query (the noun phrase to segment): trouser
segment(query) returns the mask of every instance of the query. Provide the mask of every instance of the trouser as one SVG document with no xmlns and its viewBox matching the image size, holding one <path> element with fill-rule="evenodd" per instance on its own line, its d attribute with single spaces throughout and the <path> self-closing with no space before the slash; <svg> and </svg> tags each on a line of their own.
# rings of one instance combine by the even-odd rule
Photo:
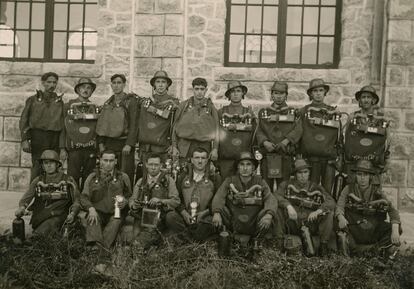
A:
<svg viewBox="0 0 414 289">
<path fill-rule="evenodd" d="M 83 188 L 83 184 L 90 173 L 95 169 L 96 165 L 96 153 L 94 149 L 81 149 L 77 150 L 72 150 L 68 152 L 68 175 L 72 176 L 78 186 L 81 192 Z"/>
<path fill-rule="evenodd" d="M 278 228 L 279 232 L 283 230 L 283 234 L 290 234 L 294 235 L 301 236 L 301 227 L 303 223 L 308 227 L 311 234 L 319 236 L 322 243 L 328 243 L 333 229 L 333 219 L 334 213 L 330 212 L 325 215 L 318 217 L 317 221 L 309 222 L 307 220 L 309 214 L 313 211 L 305 208 L 299 208 L 295 206 L 298 217 L 297 221 L 291 220 L 288 215 L 286 209 L 280 209 L 278 214 L 279 218 L 284 220 L 282 227 L 283 229 L 279 229 Z"/>
<path fill-rule="evenodd" d="M 42 170 L 40 163 L 40 159 L 41 155 L 44 150 L 54 150 L 59 154 L 60 150 L 59 149 L 59 139 L 60 131 L 47 131 L 39 129 L 30 129 L 31 141 L 31 152 L 32 160 L 31 177 L 30 181 L 41 174 Z"/>
<path fill-rule="evenodd" d="M 48 235 L 59 232 L 61 229 L 66 218 L 66 216 L 64 215 L 61 215 L 57 216 L 52 216 L 48 218 L 41 223 L 35 228 L 34 226 L 33 228 L 33 235 Z"/>
<path fill-rule="evenodd" d="M 325 189 L 327 193 L 332 194 L 332 190 L 334 182 L 335 176 L 335 172 L 336 170 L 333 163 L 330 163 L 335 160 L 328 160 L 316 158 L 309 158 L 309 164 L 312 166 L 310 170 L 311 170 L 310 180 L 317 184 L 321 184 Z"/>
<path fill-rule="evenodd" d="M 267 156 L 273 155 L 277 155 L 279 154 L 267 154 L 269 155 L 264 155 L 263 159 L 261 160 L 260 169 L 262 177 L 263 177 L 268 184 L 271 189 L 273 189 L 274 183 L 275 180 L 278 187 L 283 181 L 287 181 L 290 179 L 292 172 L 292 157 L 288 155 L 278 155 L 281 157 L 281 167 L 279 168 L 281 177 L 276 178 L 272 178 L 268 175 L 273 173 L 270 172 L 271 169 L 275 169 L 275 164 L 269 163 L 273 160 L 270 156 L 269 159 Z"/>
<path fill-rule="evenodd" d="M 120 228 L 123 222 L 122 218 L 118 219 L 114 219 L 113 214 L 98 212 L 98 224 L 90 225 L 92 224 L 87 223 L 86 228 L 86 242 L 90 243 L 95 242 L 99 243 L 108 249 L 112 245 L 116 238 L 118 234 Z"/>
<path fill-rule="evenodd" d="M 215 233 L 214 227 L 212 223 L 212 216 L 208 215 L 203 218 L 193 225 L 187 225 L 181 215 L 175 211 L 171 211 L 170 213 L 166 215 L 166 226 L 170 229 L 175 233 L 181 233 L 187 231 L 191 237 L 195 240 L 199 241 L 203 241 Z"/>
</svg>

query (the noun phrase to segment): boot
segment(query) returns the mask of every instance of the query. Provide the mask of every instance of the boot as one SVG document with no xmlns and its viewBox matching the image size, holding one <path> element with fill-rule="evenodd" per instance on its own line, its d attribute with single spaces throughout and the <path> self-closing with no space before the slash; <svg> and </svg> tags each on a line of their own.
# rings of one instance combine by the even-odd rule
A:
<svg viewBox="0 0 414 289">
<path fill-rule="evenodd" d="M 328 244 L 326 242 L 322 242 L 321 241 L 319 250 L 319 254 L 321 257 L 325 257 L 329 255 L 329 251 Z"/>
</svg>

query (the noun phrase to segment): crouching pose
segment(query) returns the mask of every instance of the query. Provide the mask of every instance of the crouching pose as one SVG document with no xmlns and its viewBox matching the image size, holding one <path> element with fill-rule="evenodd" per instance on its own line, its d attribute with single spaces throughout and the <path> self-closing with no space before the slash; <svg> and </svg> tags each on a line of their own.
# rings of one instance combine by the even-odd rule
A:
<svg viewBox="0 0 414 289">
<path fill-rule="evenodd" d="M 399 246 L 400 242 L 401 226 L 399 213 L 387 199 L 379 186 L 372 183 L 372 180 L 375 173 L 375 169 L 372 163 L 367 160 L 359 160 L 353 169 L 355 173 L 355 181 L 345 187 L 340 196 L 337 205 L 335 214 L 338 220 L 338 224 L 339 230 L 338 234 L 341 245 L 342 254 L 349 255 L 349 249 L 351 253 L 357 253 L 372 248 L 380 250 L 385 248 L 387 254 L 396 252 L 395 246 Z M 390 222 L 385 222 L 388 214 Z"/>
<path fill-rule="evenodd" d="M 320 239 L 319 255 L 323 256 L 328 253 L 328 243 L 333 227 L 333 218 L 335 206 L 335 201 L 325 190 L 322 186 L 316 184 L 310 181 L 310 167 L 304 159 L 297 159 L 294 164 L 295 179 L 283 182 L 278 189 L 277 196 L 279 202 L 279 206 L 282 210 L 278 211 L 279 218 L 287 221 L 281 223 L 286 225 L 282 232 L 300 236 L 305 246 L 305 254 L 309 256 L 315 255 L 316 253 L 311 235 L 318 235 Z"/>
<path fill-rule="evenodd" d="M 79 211 L 79 193 L 77 187 L 73 178 L 65 174 L 59 170 L 61 163 L 58 154 L 52 150 L 45 150 L 40 157 L 40 165 L 43 172 L 31 182 L 29 189 L 23 196 L 19 202 L 19 209 L 14 213 L 18 217 L 23 216 L 27 208 L 33 211 L 32 217 L 30 222 L 33 229 L 33 235 L 42 234 L 46 235 L 60 230 L 65 221 L 72 224 Z M 33 204 L 28 208 L 28 207 L 34 198 Z"/>
<path fill-rule="evenodd" d="M 270 238 L 270 230 L 276 216 L 277 206 L 277 200 L 271 193 L 268 185 L 261 177 L 255 174 L 255 170 L 257 167 L 257 161 L 250 152 L 242 152 L 235 164 L 237 168 L 237 174 L 227 178 L 220 187 L 212 201 L 213 223 L 217 228 L 223 225 L 233 231 L 236 240 L 239 235 L 246 235 L 255 238 L 263 237 Z"/>
</svg>

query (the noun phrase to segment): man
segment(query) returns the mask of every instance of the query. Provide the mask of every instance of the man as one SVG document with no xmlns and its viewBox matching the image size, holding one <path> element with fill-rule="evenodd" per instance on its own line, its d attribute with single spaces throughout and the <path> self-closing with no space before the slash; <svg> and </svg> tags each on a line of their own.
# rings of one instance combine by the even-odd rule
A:
<svg viewBox="0 0 414 289">
<path fill-rule="evenodd" d="M 26 101 L 25 106 L 22 112 L 19 124 L 22 142 L 22 148 L 24 152 L 31 153 L 32 158 L 31 181 L 41 173 L 41 169 L 39 160 L 41 155 L 44 150 L 54 150 L 59 153 L 59 139 L 63 126 L 63 103 L 62 98 L 63 94 L 59 96 L 54 92 L 59 78 L 57 74 L 53 72 L 47 72 L 41 76 L 42 90 L 37 90 L 35 95 L 30 96 Z"/>
<path fill-rule="evenodd" d="M 335 165 L 341 163 L 341 159 L 337 159 L 340 152 L 341 137 L 342 135 L 340 119 L 340 112 L 336 111 L 335 107 L 326 104 L 324 100 L 328 92 L 330 87 L 325 83 L 323 79 L 314 79 L 310 81 L 307 93 L 312 102 L 300 109 L 300 113 L 302 121 L 303 132 L 300 144 L 300 148 L 299 152 L 310 162 L 311 168 L 311 180 L 317 184 L 321 184 L 329 194 L 332 192 L 335 174 Z"/>
<path fill-rule="evenodd" d="M 277 191 L 277 195 L 280 210 L 279 217 L 285 221 L 281 223 L 287 226 L 288 231 L 291 234 L 300 236 L 304 226 L 307 227 L 312 235 L 319 235 L 320 239 L 320 247 L 319 254 L 324 257 L 328 252 L 328 243 L 333 227 L 333 219 L 335 207 L 335 201 L 325 190 L 322 186 L 310 181 L 310 165 L 303 159 L 297 159 L 294 164 L 295 179 L 281 183 Z M 313 255 L 310 251 L 314 248 L 308 248 L 314 244 L 305 244 L 309 255 Z"/>
<path fill-rule="evenodd" d="M 90 246 L 99 245 L 108 249 L 114 243 L 127 212 L 128 199 L 131 195 L 131 190 L 130 181 L 128 175 L 120 171 L 116 167 L 117 162 L 116 153 L 110 150 L 106 150 L 101 153 L 100 160 L 100 168 L 89 175 L 85 182 L 83 191 L 80 198 L 82 208 L 87 211 L 86 226 L 86 241 Z"/>
<path fill-rule="evenodd" d="M 256 128 L 256 123 L 255 116 L 251 108 L 242 105 L 242 102 L 248 90 L 240 81 L 230 81 L 225 95 L 230 100 L 230 104 L 221 108 L 218 112 L 220 121 L 220 135 L 219 156 L 219 160 L 218 164 L 222 177 L 225 178 L 236 174 L 234 164 L 242 151 L 250 151 L 253 145 L 254 140 L 253 133 Z"/>
<path fill-rule="evenodd" d="M 173 146 L 178 150 L 180 158 L 188 160 L 191 156 L 191 152 L 197 147 L 201 147 L 208 151 L 212 161 L 216 161 L 218 155 L 217 151 L 218 147 L 218 114 L 211 100 L 205 97 L 207 90 L 207 81 L 203 78 L 195 78 L 192 82 L 193 91 L 194 95 L 185 101 L 181 102 L 176 112 L 172 137 Z"/>
<path fill-rule="evenodd" d="M 238 160 L 235 164 L 237 168 L 237 174 L 225 180 L 216 193 L 212 202 L 213 222 L 214 226 L 219 227 L 225 225 L 232 230 L 235 235 L 245 235 L 255 238 L 264 237 L 268 238 L 268 234 L 271 227 L 277 211 L 277 200 L 272 194 L 266 182 L 259 176 L 254 173 L 257 166 L 257 161 L 250 152 L 241 152 Z"/>
<path fill-rule="evenodd" d="M 351 169 L 357 160 L 362 159 L 367 159 L 371 160 L 378 174 L 383 172 L 387 172 L 389 168 L 390 144 L 390 135 L 388 126 L 389 122 L 385 119 L 383 110 L 378 106 L 379 98 L 374 87 L 370 86 L 364 86 L 354 95 L 358 102 L 360 109 L 350 114 L 345 130 L 345 142 L 344 146 L 345 156 L 345 161 L 347 165 L 347 172 L 350 177 L 349 183 L 353 182 L 352 170 Z M 375 176 L 373 181 L 379 184 L 379 179 Z"/>
<path fill-rule="evenodd" d="M 387 198 L 380 186 L 372 183 L 372 179 L 375 173 L 375 169 L 371 161 L 365 160 L 359 160 L 352 169 L 355 173 L 355 181 L 345 187 L 340 196 L 336 207 L 335 216 L 337 217 L 339 229 L 347 233 L 349 244 L 349 248 L 353 254 L 373 246 L 376 250 L 385 249 L 390 253 L 394 250 L 393 246 L 400 246 L 401 223 L 399 213 L 393 205 Z M 389 218 L 389 222 L 386 221 L 388 213 Z M 363 245 L 372 245 L 366 247 Z"/>
<path fill-rule="evenodd" d="M 47 235 L 55 232 L 59 232 L 64 222 L 69 223 L 73 223 L 80 209 L 79 202 L 79 192 L 73 178 L 60 171 L 61 164 L 58 154 L 52 150 L 45 150 L 41 155 L 39 160 L 42 171 L 41 175 L 37 176 L 31 183 L 28 190 L 23 196 L 19 202 L 19 209 L 14 213 L 18 217 L 22 217 L 27 209 L 32 211 L 31 223 L 33 230 L 33 235 Z M 34 202 L 30 205 L 30 204 L 34 198 Z"/>
<path fill-rule="evenodd" d="M 140 158 L 144 164 L 146 161 L 146 156 L 150 153 L 156 153 L 160 155 L 163 164 L 168 157 L 169 159 L 168 153 L 173 154 L 173 148 L 171 144 L 172 125 L 174 118 L 174 114 L 179 100 L 168 94 L 168 88 L 171 86 L 172 82 L 165 71 L 157 71 L 154 76 L 150 81 L 150 83 L 153 88 L 153 94 L 150 98 L 145 98 L 141 101 L 138 124 L 138 137 L 140 154 Z"/>
<path fill-rule="evenodd" d="M 287 82 L 275 81 L 271 89 L 271 95 L 272 103 L 269 107 L 264 108 L 259 111 L 259 124 L 257 132 L 257 140 L 260 150 L 264 152 L 264 158 L 262 162 L 262 174 L 270 186 L 280 185 L 281 181 L 288 181 L 292 173 L 293 162 L 292 157 L 295 153 L 295 146 L 299 141 L 302 135 L 302 124 L 300 118 L 296 116 L 295 109 L 286 104 L 288 93 L 288 86 Z"/>
<path fill-rule="evenodd" d="M 174 212 L 168 215 L 166 220 L 167 226 L 175 232 L 180 233 L 188 229 L 190 236 L 199 241 L 205 240 L 214 233 L 214 228 L 212 224 L 212 217 L 210 213 L 211 202 L 217 189 L 221 179 L 219 173 L 211 177 L 208 165 L 208 151 L 201 147 L 193 149 L 191 160 L 191 169 L 182 177 L 178 180 L 177 184 L 181 202 Z"/>
<path fill-rule="evenodd" d="M 161 171 L 161 156 L 155 153 L 151 153 L 147 155 L 145 164 L 146 168 L 146 172 L 142 178 L 138 180 L 134 188 L 133 194 L 129 202 L 131 212 L 136 218 L 134 228 L 141 231 L 135 240 L 145 249 L 148 249 L 151 245 L 155 245 L 161 240 L 158 231 L 162 232 L 165 228 L 165 218 L 170 213 L 179 205 L 180 201 L 174 180 L 166 173 Z"/>
<path fill-rule="evenodd" d="M 61 141 L 62 153 L 64 154 L 63 159 L 66 159 L 66 153 L 68 157 L 68 174 L 73 176 L 80 189 L 83 189 L 83 183 L 96 166 L 96 132 L 95 132 L 98 114 L 98 109 L 96 105 L 91 103 L 89 99 L 95 90 L 97 85 L 88 78 L 80 78 L 74 89 L 78 96 L 76 99 L 69 100 L 64 106 L 64 121 L 65 125 L 63 131 Z"/>
<path fill-rule="evenodd" d="M 124 92 L 126 84 L 126 77 L 122 74 L 114 74 L 111 78 L 111 87 L 114 93 L 104 104 L 98 119 L 96 128 L 97 140 L 100 152 L 107 150 L 111 150 L 115 152 L 119 169 L 127 174 L 132 184 L 134 175 L 134 166 L 135 148 L 137 133 L 137 125 L 136 127 L 138 103 L 137 102 L 137 96 L 133 94 L 128 94 Z"/>
</svg>

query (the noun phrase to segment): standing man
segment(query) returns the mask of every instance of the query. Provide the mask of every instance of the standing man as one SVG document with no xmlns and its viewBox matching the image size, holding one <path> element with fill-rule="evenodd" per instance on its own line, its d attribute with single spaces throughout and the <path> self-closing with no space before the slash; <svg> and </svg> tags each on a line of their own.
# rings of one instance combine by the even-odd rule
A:
<svg viewBox="0 0 414 289">
<path fill-rule="evenodd" d="M 98 107 L 89 100 L 96 88 L 96 84 L 92 82 L 90 78 L 80 78 L 74 89 L 78 96 L 78 98 L 70 100 L 64 106 L 64 128 L 61 141 L 63 152 L 66 152 L 68 156 L 68 174 L 73 176 L 80 189 L 83 189 L 83 183 L 96 166 L 96 126 L 98 115 Z"/>
<path fill-rule="evenodd" d="M 256 123 L 255 116 L 251 108 L 242 105 L 242 101 L 247 93 L 247 87 L 243 85 L 240 81 L 230 81 L 225 95 L 230 101 L 229 105 L 223 107 L 218 111 L 219 115 L 220 125 L 219 166 L 222 177 L 225 178 L 236 174 L 234 163 L 236 162 L 241 152 L 246 151 L 251 151 L 254 142 L 254 138 L 253 134 L 256 128 Z"/>
<path fill-rule="evenodd" d="M 311 166 L 311 180 L 317 184 L 321 184 L 329 194 L 331 194 L 336 170 L 335 165 L 342 162 L 341 158 L 341 152 L 342 130 L 340 119 L 341 115 L 339 111 L 334 107 L 326 104 L 324 100 L 329 90 L 329 86 L 325 83 L 323 79 L 314 79 L 310 81 L 307 93 L 312 102 L 300 109 L 300 113 L 302 121 L 303 132 L 300 144 L 300 152 L 304 158 L 308 160 Z"/>
<path fill-rule="evenodd" d="M 128 94 L 124 92 L 126 84 L 126 77 L 122 74 L 114 74 L 111 78 L 111 87 L 114 93 L 104 104 L 98 119 L 96 129 L 98 146 L 100 152 L 107 150 L 112 150 L 116 154 L 119 169 L 127 174 L 132 184 L 134 177 L 134 153 L 137 135 L 137 127 L 136 123 L 137 119 L 138 107 L 137 96 L 133 94 Z"/>
<path fill-rule="evenodd" d="M 310 167 L 304 159 L 297 159 L 294 164 L 295 179 L 282 182 L 277 191 L 277 195 L 280 210 L 279 216 L 283 221 L 280 225 L 288 227 L 291 234 L 301 236 L 301 230 L 305 225 L 309 230 L 311 235 L 318 235 L 320 238 L 320 247 L 319 254 L 324 257 L 328 252 L 328 243 L 333 227 L 333 219 L 335 207 L 335 201 L 325 190 L 322 186 L 310 181 Z M 304 240 L 307 247 L 312 245 L 307 244 Z"/>
<path fill-rule="evenodd" d="M 382 191 L 380 186 L 372 183 L 372 179 L 375 173 L 373 163 L 367 160 L 359 160 L 352 169 L 355 173 L 355 181 L 345 187 L 340 196 L 337 203 L 335 215 L 338 220 L 338 225 L 339 229 L 346 233 L 348 238 L 349 246 L 352 254 L 364 249 L 364 245 L 370 245 L 379 250 L 386 248 L 389 254 L 395 249 L 391 246 L 400 246 L 401 223 L 399 213 L 388 199 Z M 389 222 L 385 221 L 389 215 Z"/>
<path fill-rule="evenodd" d="M 205 97 L 207 90 L 207 81 L 203 78 L 195 78 L 192 82 L 193 91 L 194 95 L 185 101 L 180 103 L 175 116 L 172 140 L 174 146 L 179 152 L 180 159 L 190 160 L 192 151 L 197 147 L 201 147 L 208 151 L 212 161 L 217 161 L 218 139 L 218 114 L 211 100 Z"/>
<path fill-rule="evenodd" d="M 295 153 L 295 147 L 302 135 L 302 124 L 300 119 L 296 114 L 296 110 L 288 106 L 286 102 L 288 94 L 288 86 L 287 82 L 275 81 L 271 89 L 271 95 L 272 103 L 269 107 L 264 108 L 259 111 L 259 124 L 257 132 L 257 140 L 260 150 L 264 152 L 264 158 L 262 162 L 262 175 L 271 187 L 275 187 L 283 181 L 288 181 L 292 173 L 293 161 L 293 156 Z"/>
<path fill-rule="evenodd" d="M 63 102 L 62 98 L 63 94 L 59 96 L 54 92 L 59 78 L 57 74 L 53 72 L 47 72 L 41 76 L 42 90 L 37 90 L 35 95 L 30 96 L 26 101 L 25 106 L 22 112 L 19 125 L 21 134 L 22 144 L 22 148 L 24 152 L 31 153 L 32 158 L 31 181 L 40 174 L 41 170 L 39 159 L 44 150 L 53 150 L 59 153 L 59 140 L 63 127 Z"/>
<path fill-rule="evenodd" d="M 108 249 L 114 243 L 127 212 L 128 198 L 132 195 L 129 177 L 124 173 L 120 171 L 116 168 L 117 161 L 115 152 L 108 150 L 101 152 L 100 163 L 100 168 L 96 171 L 89 175 L 85 182 L 83 191 L 80 198 L 82 208 L 87 211 L 86 242 L 90 245 L 94 245 L 98 244 Z M 118 209 L 121 211 L 118 213 Z"/>
<path fill-rule="evenodd" d="M 30 223 L 33 229 L 33 236 L 38 234 L 47 235 L 54 233 L 59 232 L 64 222 L 72 223 L 80 210 L 79 201 L 79 192 L 73 178 L 65 174 L 59 170 L 62 164 L 56 151 L 50 150 L 45 150 L 41 155 L 39 160 L 42 173 L 32 181 L 28 190 L 23 196 L 19 202 L 19 209 L 14 213 L 18 217 L 22 217 L 27 209 L 33 211 Z M 29 205 L 34 198 L 34 202 L 29 208 Z"/>
</svg>

